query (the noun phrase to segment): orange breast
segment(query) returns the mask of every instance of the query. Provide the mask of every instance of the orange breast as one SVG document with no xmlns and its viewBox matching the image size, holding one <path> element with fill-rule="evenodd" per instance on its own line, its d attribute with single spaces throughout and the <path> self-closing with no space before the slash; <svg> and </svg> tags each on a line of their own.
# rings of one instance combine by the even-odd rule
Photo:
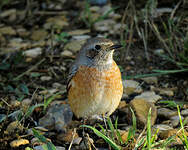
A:
<svg viewBox="0 0 188 150">
<path fill-rule="evenodd" d="M 113 62 L 112 66 L 107 70 L 99 71 L 95 68 L 83 66 L 80 67 L 75 75 L 70 82 L 70 87 L 68 95 L 69 104 L 70 104 L 72 110 L 77 117 L 88 117 L 97 114 L 103 114 L 107 113 L 109 116 L 117 108 L 122 96 L 123 90 L 123 89 L 120 70 L 119 69 L 115 62 Z"/>
</svg>

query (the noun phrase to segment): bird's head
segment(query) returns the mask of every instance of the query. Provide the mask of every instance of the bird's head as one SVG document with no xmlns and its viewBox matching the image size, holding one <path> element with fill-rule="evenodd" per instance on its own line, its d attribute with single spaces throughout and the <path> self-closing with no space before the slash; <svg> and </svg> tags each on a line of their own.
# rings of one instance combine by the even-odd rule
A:
<svg viewBox="0 0 188 150">
<path fill-rule="evenodd" d="M 81 65 L 85 65 L 91 67 L 101 67 L 110 66 L 113 62 L 113 54 L 114 50 L 115 50 L 121 47 L 121 45 L 116 45 L 110 40 L 104 38 L 98 37 L 97 38 L 93 38 L 87 41 L 81 49 L 77 58 L 77 63 Z"/>
</svg>

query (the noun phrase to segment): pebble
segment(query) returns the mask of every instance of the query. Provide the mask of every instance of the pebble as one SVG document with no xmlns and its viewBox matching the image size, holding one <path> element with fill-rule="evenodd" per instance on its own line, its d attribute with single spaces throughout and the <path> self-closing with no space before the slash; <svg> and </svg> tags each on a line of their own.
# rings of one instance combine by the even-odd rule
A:
<svg viewBox="0 0 188 150">
<path fill-rule="evenodd" d="M 157 112 L 158 112 L 158 116 L 161 117 L 159 116 L 164 117 L 166 117 L 164 118 L 170 119 L 171 117 L 179 115 L 178 114 L 178 112 L 176 111 L 171 110 L 167 108 L 159 108 Z"/>
<path fill-rule="evenodd" d="M 13 148 L 20 147 L 18 146 L 29 144 L 29 141 L 26 139 L 17 139 L 19 140 L 15 140 L 10 143 L 10 146 Z"/>
<path fill-rule="evenodd" d="M 139 82 L 132 80 L 123 80 L 123 90 L 124 94 L 129 95 L 135 93 L 141 93 L 142 92 L 142 88 L 140 86 Z"/>
<path fill-rule="evenodd" d="M 113 26 L 117 23 L 113 20 L 111 19 L 106 19 L 95 23 L 94 26 L 95 30 L 97 31 L 104 32 L 108 31 L 113 30 Z"/>
<path fill-rule="evenodd" d="M 165 140 L 168 138 L 172 137 L 173 135 L 175 138 L 175 140 L 170 143 L 170 145 L 174 145 L 175 143 L 175 145 L 180 144 L 182 144 L 182 142 L 180 138 L 181 135 L 182 137 L 182 130 L 174 129 L 170 129 L 168 130 L 164 130 L 166 131 L 159 132 L 159 135 L 160 139 Z M 184 129 L 184 133 L 187 137 L 188 136 L 188 132 L 185 130 Z"/>
<path fill-rule="evenodd" d="M 71 51 L 75 53 L 78 52 L 86 41 L 87 40 L 73 40 L 75 41 L 71 41 L 67 43 L 64 47 L 64 51 L 65 50 Z"/>
<path fill-rule="evenodd" d="M 114 11 L 112 11 L 110 10 L 112 10 L 112 9 L 111 5 L 106 5 L 102 7 L 99 11 L 99 12 L 101 15 L 105 15 L 106 13 L 110 11 L 112 12 L 110 12 L 109 17 L 110 19 L 113 13 L 114 15 Z"/>
<path fill-rule="evenodd" d="M 7 17 L 13 14 L 16 14 L 16 9 L 7 9 L 9 10 L 5 10 L 1 12 L 0 17 L 5 18 L 3 17 Z"/>
<path fill-rule="evenodd" d="M 63 85 L 59 83 L 56 82 L 52 84 L 52 87 L 58 89 L 59 89 L 65 86 L 66 85 Z M 66 87 L 65 88 L 66 90 Z"/>
<path fill-rule="evenodd" d="M 24 28 L 20 28 L 16 30 L 18 31 L 17 32 L 20 37 L 24 37 L 24 38 L 28 36 L 29 36 L 30 33 Z"/>
<path fill-rule="evenodd" d="M 67 104 L 55 104 L 55 103 L 49 106 L 51 107 L 48 110 L 48 111 L 45 116 L 40 119 L 39 121 L 39 125 L 40 125 L 46 128 L 51 129 L 56 129 L 58 131 L 63 131 L 67 130 L 65 128 L 72 120 L 73 114 L 71 110 L 69 105 Z"/>
<path fill-rule="evenodd" d="M 51 29 L 52 27 L 56 28 L 61 29 L 65 27 L 69 26 L 69 24 L 64 18 L 64 16 L 59 16 L 57 17 L 52 17 L 47 19 L 46 22 L 43 26 L 45 29 Z"/>
<path fill-rule="evenodd" d="M 134 111 L 136 118 L 137 124 L 139 128 L 143 128 L 147 123 L 148 115 L 148 113 L 151 107 L 151 125 L 154 125 L 155 122 L 157 117 L 157 110 L 154 104 L 147 101 L 143 99 L 133 99 L 129 104 L 129 106 L 131 109 L 129 109 L 128 116 L 127 115 L 128 120 L 130 123 L 131 125 L 132 123 L 132 114 L 131 108 Z"/>
<path fill-rule="evenodd" d="M 41 76 L 40 79 L 42 81 L 49 81 L 53 78 L 50 76 Z"/>
<path fill-rule="evenodd" d="M 155 129 L 159 129 L 159 131 L 163 131 L 173 129 L 171 126 L 164 124 L 157 124 L 152 127 Z"/>
<path fill-rule="evenodd" d="M 16 132 L 15 131 L 19 132 L 17 131 L 23 131 L 24 128 L 19 121 L 14 121 L 12 122 L 7 126 L 6 130 L 8 133 L 9 134 Z"/>
<path fill-rule="evenodd" d="M 68 32 L 68 35 L 73 36 L 83 35 L 89 33 L 90 33 L 90 29 L 79 29 L 77 30 L 73 30 Z"/>
<path fill-rule="evenodd" d="M 11 40 L 10 41 L 7 46 L 7 47 L 14 48 L 16 50 L 24 49 L 28 47 L 29 47 L 30 44 L 27 42 L 21 42 L 24 41 L 20 38 L 15 38 Z"/>
<path fill-rule="evenodd" d="M 118 23 L 114 25 L 113 30 L 109 31 L 111 34 L 119 34 L 116 32 L 120 32 L 122 24 L 121 26 L 121 23 Z"/>
<path fill-rule="evenodd" d="M 128 131 L 119 131 L 120 133 L 120 135 L 122 139 L 122 140 L 124 144 L 127 140 L 129 133 Z"/>
<path fill-rule="evenodd" d="M 28 98 L 23 100 L 22 99 L 21 104 L 22 108 L 24 112 L 28 111 L 28 109 L 30 106 L 32 102 L 32 100 Z"/>
<path fill-rule="evenodd" d="M 186 116 L 188 116 L 188 109 L 185 109 L 181 111 L 181 115 Z"/>
<path fill-rule="evenodd" d="M 169 89 L 162 89 L 158 91 L 160 92 L 159 93 L 162 95 L 170 96 L 174 96 L 174 94 L 173 90 Z"/>
<path fill-rule="evenodd" d="M 150 86 L 150 88 L 152 91 L 159 92 L 159 94 L 169 96 L 174 96 L 174 90 L 175 92 L 176 88 L 159 88 L 152 86 Z"/>
<path fill-rule="evenodd" d="M 157 49 L 153 52 L 156 54 L 164 54 L 165 51 L 162 49 Z"/>
<path fill-rule="evenodd" d="M 30 36 L 31 40 L 37 41 L 44 40 L 46 37 L 47 39 L 48 32 L 44 30 L 40 29 L 40 30 L 33 31 L 31 37 Z"/>
<path fill-rule="evenodd" d="M 135 97 L 135 99 L 141 99 L 139 98 L 144 99 L 149 102 L 154 103 L 155 103 L 162 98 L 160 95 L 155 94 L 155 92 L 151 91 L 147 91 L 143 93 L 142 94 Z"/>
<path fill-rule="evenodd" d="M 46 144 L 43 145 L 36 146 L 35 145 L 34 150 L 46 150 L 42 147 L 45 147 L 47 150 L 48 148 Z M 56 150 L 67 150 L 63 147 L 59 146 L 55 146 Z"/>
<path fill-rule="evenodd" d="M 187 115 L 184 119 L 185 125 L 186 127 L 188 124 L 188 117 Z"/>
<path fill-rule="evenodd" d="M 172 126 L 175 127 L 177 127 L 179 124 L 180 122 L 178 114 L 177 116 L 173 116 L 170 118 Z M 183 119 L 185 118 L 181 116 L 182 121 Z"/>
<path fill-rule="evenodd" d="M 62 51 L 60 55 L 63 57 L 72 57 L 73 55 L 73 53 L 71 51 L 65 50 L 63 52 Z"/>
<path fill-rule="evenodd" d="M 76 139 L 79 140 L 76 138 L 79 138 L 78 134 L 76 131 L 75 134 L 73 129 L 69 129 L 68 131 L 64 133 L 58 134 L 57 139 L 57 140 L 65 142 L 70 144 L 72 141 L 72 139 L 74 143 L 75 138 Z M 74 136 L 74 140 L 73 140 L 73 134 Z M 76 142 L 78 142 L 77 140 Z"/>
<path fill-rule="evenodd" d="M 100 11 L 98 10 L 102 9 L 98 6 L 91 6 L 90 9 L 91 12 L 96 13 Z"/>
<path fill-rule="evenodd" d="M 54 94 L 59 90 L 55 89 L 49 89 L 48 92 L 50 95 Z"/>
<path fill-rule="evenodd" d="M 29 106 L 32 102 L 32 100 L 28 98 L 27 99 L 23 99 L 21 103 L 22 106 Z"/>
<path fill-rule="evenodd" d="M 8 26 L 6 27 L 4 27 L 0 28 L 0 33 L 4 35 L 8 35 L 12 36 L 16 35 L 16 32 L 12 27 Z"/>
<path fill-rule="evenodd" d="M 158 78 L 156 77 L 146 77 L 141 79 L 146 82 L 148 84 L 157 84 L 158 82 Z"/>
<path fill-rule="evenodd" d="M 31 49 L 30 49 L 23 52 L 23 54 L 27 57 L 35 58 L 42 54 L 42 49 L 39 47 Z"/>
<path fill-rule="evenodd" d="M 91 38 L 91 36 L 89 35 L 79 35 L 75 36 L 72 36 L 72 39 L 75 40 L 86 40 Z"/>
<path fill-rule="evenodd" d="M 19 107 L 21 103 L 20 101 L 15 100 L 11 100 L 10 104 L 12 108 L 13 107 L 16 108 L 14 107 Z"/>
</svg>

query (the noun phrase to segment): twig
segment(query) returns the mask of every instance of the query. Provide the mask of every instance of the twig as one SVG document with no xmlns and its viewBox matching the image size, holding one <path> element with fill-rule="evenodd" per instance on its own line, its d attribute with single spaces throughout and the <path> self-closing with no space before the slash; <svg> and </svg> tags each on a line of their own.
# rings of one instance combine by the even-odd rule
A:
<svg viewBox="0 0 188 150">
<path fill-rule="evenodd" d="M 10 107 L 11 105 L 6 102 L 2 97 L 1 99 L 6 105 Z"/>
<path fill-rule="evenodd" d="M 64 15 L 67 13 L 64 11 L 37 11 L 33 12 L 34 14 L 35 15 L 56 15 L 54 16 L 60 15 Z"/>
<path fill-rule="evenodd" d="M 135 146 L 137 146 L 137 145 L 140 140 L 142 136 L 145 132 L 147 127 L 147 126 L 146 124 L 143 130 L 137 139 Z"/>
<path fill-rule="evenodd" d="M 179 1 L 173 10 L 170 16 L 170 20 L 171 19 L 173 18 L 176 11 L 180 5 L 182 1 Z"/>
<path fill-rule="evenodd" d="M 32 101 L 34 97 L 38 89 L 39 88 L 36 88 L 32 95 L 31 99 Z"/>
<path fill-rule="evenodd" d="M 131 0 L 129 2 L 129 3 L 128 3 L 126 8 L 125 8 L 123 16 L 121 21 L 121 25 L 120 32 L 121 30 L 120 34 L 121 32 L 120 37 L 121 42 L 122 41 L 126 39 L 124 39 L 125 37 L 124 38 L 125 31 L 124 33 L 125 27 L 124 28 L 125 24 L 123 23 L 125 23 L 125 19 L 128 13 L 127 14 L 128 10 L 129 6 L 130 7 L 130 2 Z M 121 53 L 121 57 L 122 55 L 121 60 L 123 60 L 124 55 L 122 54 L 122 50 Z M 124 48 L 125 48 L 125 47 L 124 46 Z"/>
<path fill-rule="evenodd" d="M 93 141 L 91 141 L 88 133 L 87 134 L 88 141 L 90 144 L 90 150 L 91 148 L 91 144 L 95 150 L 97 150 L 97 149 L 93 143 Z"/>
<path fill-rule="evenodd" d="M 72 145 L 76 134 L 76 128 L 74 128 L 74 130 L 72 140 L 69 146 L 68 150 L 71 150 Z"/>
<path fill-rule="evenodd" d="M 15 81 L 19 80 L 19 79 L 33 70 L 38 66 L 45 61 L 45 58 L 43 58 L 43 59 L 33 66 L 28 70 L 25 72 L 19 75 L 15 78 L 12 80 Z"/>
</svg>

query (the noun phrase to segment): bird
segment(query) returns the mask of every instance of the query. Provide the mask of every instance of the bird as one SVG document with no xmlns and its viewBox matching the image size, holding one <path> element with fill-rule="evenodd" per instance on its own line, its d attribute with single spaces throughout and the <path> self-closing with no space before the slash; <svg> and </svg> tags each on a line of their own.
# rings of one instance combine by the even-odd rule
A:
<svg viewBox="0 0 188 150">
<path fill-rule="evenodd" d="M 89 118 L 95 115 L 104 115 L 107 117 L 111 115 L 115 111 L 119 104 L 122 97 L 123 92 L 123 88 L 121 74 L 120 70 L 116 63 L 113 59 L 113 52 L 123 46 L 114 44 L 111 40 L 101 37 L 96 37 L 90 39 L 83 45 L 69 71 L 67 82 L 68 102 L 72 111 L 77 118 Z"/>
</svg>

